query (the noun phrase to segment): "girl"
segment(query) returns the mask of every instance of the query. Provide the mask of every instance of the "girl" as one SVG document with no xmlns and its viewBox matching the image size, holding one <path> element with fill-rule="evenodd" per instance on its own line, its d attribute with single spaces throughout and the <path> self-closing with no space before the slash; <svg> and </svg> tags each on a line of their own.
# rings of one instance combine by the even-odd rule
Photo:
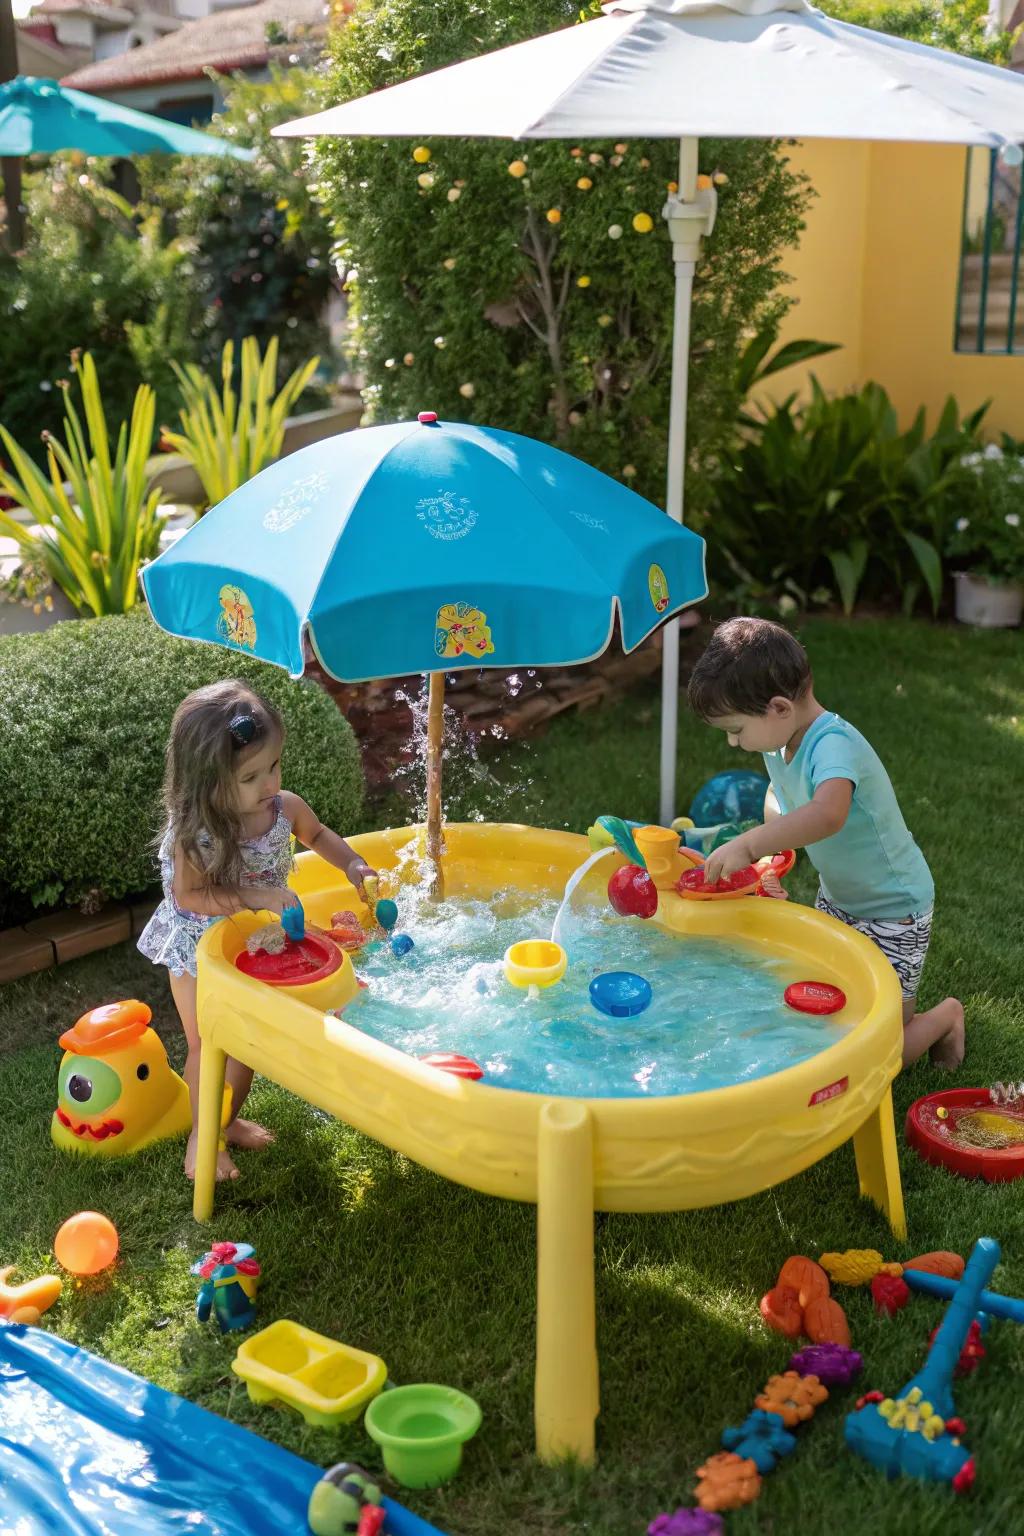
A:
<svg viewBox="0 0 1024 1536">
<path fill-rule="evenodd" d="M 184 1162 L 187 1177 L 194 1178 L 200 1047 L 196 1008 L 196 943 L 213 921 L 243 910 L 282 912 L 299 901 L 286 885 L 292 868 L 292 835 L 342 871 L 358 889 L 374 871 L 297 796 L 281 790 L 281 756 L 285 731 L 279 712 L 245 684 L 234 680 L 208 685 L 190 694 L 176 710 L 167 749 L 163 795 L 166 818 L 158 849 L 164 898 L 140 937 L 138 950 L 170 973 L 171 990 L 188 1043 L 184 1075 L 192 1100 L 193 1126 Z M 253 1070 L 229 1058 L 225 1077 L 231 1092 L 231 1110 L 224 1141 L 235 1146 L 262 1147 L 274 1138 L 264 1127 L 237 1117 L 252 1082 Z M 217 1179 L 237 1178 L 238 1172 L 226 1148 L 218 1156 Z"/>
</svg>

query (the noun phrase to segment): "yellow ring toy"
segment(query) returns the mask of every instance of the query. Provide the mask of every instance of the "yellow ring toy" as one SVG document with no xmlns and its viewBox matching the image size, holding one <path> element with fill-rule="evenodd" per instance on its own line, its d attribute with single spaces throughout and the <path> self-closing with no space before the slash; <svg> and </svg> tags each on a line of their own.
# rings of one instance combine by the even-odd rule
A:
<svg viewBox="0 0 1024 1536">
<path fill-rule="evenodd" d="M 541 939 L 532 939 L 514 943 L 505 953 L 503 964 L 505 977 L 513 985 L 520 988 L 534 986 L 546 988 L 560 981 L 566 972 L 568 961 L 566 951 L 557 942 Z"/>
</svg>

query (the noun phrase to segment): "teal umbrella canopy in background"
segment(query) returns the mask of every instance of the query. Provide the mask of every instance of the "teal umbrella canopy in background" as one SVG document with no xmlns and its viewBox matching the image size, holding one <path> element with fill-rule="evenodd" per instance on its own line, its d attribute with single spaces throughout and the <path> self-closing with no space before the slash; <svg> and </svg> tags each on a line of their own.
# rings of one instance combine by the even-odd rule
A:
<svg viewBox="0 0 1024 1536">
<path fill-rule="evenodd" d="M 20 75 L 0 86 L 0 157 L 13 157 L 75 149 L 88 155 L 125 157 L 156 152 L 196 155 L 203 154 L 251 159 L 253 154 L 224 140 L 121 105 L 107 99 L 61 86 L 52 80 Z"/>
<path fill-rule="evenodd" d="M 300 675 L 308 642 L 326 671 L 344 682 L 429 672 L 427 854 L 439 889 L 441 740 L 444 674 L 466 668 L 564 666 L 592 659 L 608 648 L 618 623 L 624 648 L 631 651 L 662 623 L 707 595 L 704 540 L 617 481 L 558 449 L 515 433 L 453 422 L 423 412 L 417 421 L 372 427 L 323 440 L 269 466 L 226 498 L 142 573 L 145 594 L 156 623 L 176 635 L 248 652 Z"/>
<path fill-rule="evenodd" d="M 21 204 L 21 156 L 75 149 L 87 155 L 125 158 L 140 154 L 168 153 L 253 159 L 251 151 L 232 145 L 229 141 L 123 106 L 103 98 L 64 87 L 51 79 L 19 76 L 0 84 L 0 173 L 3 177 L 9 242 L 16 251 L 24 242 L 24 216 Z"/>
</svg>

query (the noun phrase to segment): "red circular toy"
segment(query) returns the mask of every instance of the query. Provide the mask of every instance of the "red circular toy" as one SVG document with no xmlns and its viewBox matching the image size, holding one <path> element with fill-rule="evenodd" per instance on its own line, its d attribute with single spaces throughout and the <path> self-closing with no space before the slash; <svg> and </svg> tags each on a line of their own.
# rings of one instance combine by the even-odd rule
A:
<svg viewBox="0 0 1024 1536">
<path fill-rule="evenodd" d="M 235 959 L 235 966 L 245 974 L 273 986 L 297 986 L 322 980 L 336 971 L 342 964 L 342 952 L 329 938 L 308 932 L 299 943 L 287 939 L 283 951 L 273 954 L 260 950 L 253 954 L 244 948 Z"/>
<path fill-rule="evenodd" d="M 907 1143 L 928 1163 L 945 1168 L 967 1178 L 981 1178 L 988 1182 L 1009 1182 L 1024 1175 L 1024 1105 L 1007 1106 L 996 1102 L 988 1089 L 963 1088 L 941 1091 L 921 1098 L 911 1105 L 904 1125 Z M 1007 1125 L 1008 1133 L 1015 1138 L 1010 1145 L 999 1147 L 968 1145 L 957 1139 L 957 1124 L 970 1116 L 975 1123 L 980 1111 L 989 1123 L 997 1118 Z"/>
<path fill-rule="evenodd" d="M 792 870 L 796 862 L 796 850 L 790 849 L 769 856 L 758 861 L 756 867 L 760 875 L 772 874 L 781 879 Z"/>
<path fill-rule="evenodd" d="M 635 916 L 645 919 L 651 918 L 657 910 L 658 904 L 657 889 L 650 874 L 638 865 L 630 864 L 615 871 L 608 883 L 608 898 L 614 910 L 621 916 Z"/>
<path fill-rule="evenodd" d="M 480 1080 L 484 1075 L 484 1069 L 476 1062 L 462 1055 L 451 1053 L 436 1052 L 422 1056 L 420 1060 L 425 1064 L 460 1078 L 473 1081 Z"/>
<path fill-rule="evenodd" d="M 749 865 L 710 885 L 706 883 L 704 866 L 698 866 L 684 871 L 677 882 L 676 889 L 679 895 L 687 899 L 706 900 L 741 897 L 755 892 L 760 882 L 760 873 L 754 865 Z"/>
<path fill-rule="evenodd" d="M 796 982 L 787 987 L 784 994 L 784 1000 L 788 1006 L 797 1011 L 815 1015 L 829 1015 L 837 1012 L 846 1006 L 847 999 L 845 994 L 840 988 L 827 983 L 811 980 Z"/>
</svg>

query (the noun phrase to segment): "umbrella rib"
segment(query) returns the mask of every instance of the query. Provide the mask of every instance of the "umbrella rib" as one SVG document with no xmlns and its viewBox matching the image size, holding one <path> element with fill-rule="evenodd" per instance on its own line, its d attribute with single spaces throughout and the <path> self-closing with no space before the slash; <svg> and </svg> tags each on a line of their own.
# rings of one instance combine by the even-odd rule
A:
<svg viewBox="0 0 1024 1536">
<path fill-rule="evenodd" d="M 884 35 L 850 23 L 835 23 L 824 17 L 826 24 L 822 29 L 828 35 L 832 35 L 839 27 L 858 34 L 877 57 L 869 59 L 871 66 L 879 71 L 888 87 L 919 97 L 930 105 L 961 120 L 988 143 L 995 139 L 1001 144 L 1009 142 L 1004 136 L 986 127 L 966 110 L 957 105 L 943 100 L 920 81 L 904 81 L 894 71 L 888 59 L 895 53 L 896 57 L 905 52 L 916 57 L 924 57 L 926 63 L 933 65 L 930 55 L 934 50 L 907 39 L 880 40 Z M 954 55 L 962 64 L 975 66 L 978 73 L 988 79 L 992 73 L 1005 73 L 1000 67 Z M 959 141 L 966 145 L 974 139 Z"/>
<path fill-rule="evenodd" d="M 610 35 L 607 45 L 578 71 L 566 87 L 551 101 L 546 104 L 540 117 L 536 117 L 518 138 L 547 138 L 553 136 L 546 130 L 537 131 L 543 119 L 558 111 L 561 105 L 604 61 L 607 55 L 617 44 L 622 37 L 639 25 L 643 13 L 614 12 L 595 19 L 592 24 L 607 23 L 614 21 L 618 24 L 614 33 Z M 575 25 L 587 25 L 578 21 Z"/>
<path fill-rule="evenodd" d="M 300 638 L 304 628 L 308 628 L 312 637 L 312 612 L 337 551 L 338 545 L 365 489 L 370 480 L 387 460 L 412 434 L 416 430 L 421 430 L 421 424 L 417 421 L 408 424 L 408 430 L 390 446 L 382 456 L 371 464 L 356 494 L 350 499 L 348 516 L 338 529 L 322 567 L 321 575 L 306 606 L 306 614 L 300 622 Z"/>
</svg>

